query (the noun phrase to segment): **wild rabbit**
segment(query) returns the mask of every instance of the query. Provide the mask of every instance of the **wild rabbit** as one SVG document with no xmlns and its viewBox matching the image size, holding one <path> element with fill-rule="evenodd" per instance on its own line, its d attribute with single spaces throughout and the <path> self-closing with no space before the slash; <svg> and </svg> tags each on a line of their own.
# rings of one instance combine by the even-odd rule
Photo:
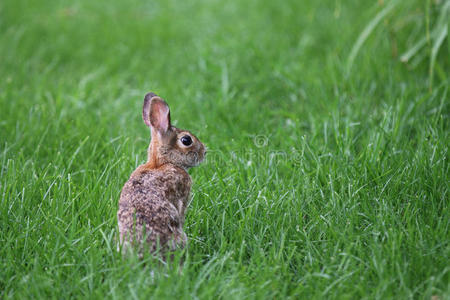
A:
<svg viewBox="0 0 450 300">
<path fill-rule="evenodd" d="M 133 246 L 137 246 L 140 252 L 146 244 L 151 252 L 155 253 L 158 249 L 163 253 L 185 247 L 187 238 L 183 230 L 186 208 L 188 204 L 192 181 L 187 171 L 191 167 L 196 166 L 204 160 L 206 148 L 193 134 L 186 130 L 179 129 L 171 125 L 169 107 L 165 101 L 152 92 L 145 95 L 143 110 L 143 119 L 145 123 L 151 130 L 151 140 L 148 150 L 148 159 L 146 163 L 140 166 L 133 172 L 123 188 L 120 196 L 118 213 L 117 213 L 121 244 L 124 249 Z"/>
</svg>

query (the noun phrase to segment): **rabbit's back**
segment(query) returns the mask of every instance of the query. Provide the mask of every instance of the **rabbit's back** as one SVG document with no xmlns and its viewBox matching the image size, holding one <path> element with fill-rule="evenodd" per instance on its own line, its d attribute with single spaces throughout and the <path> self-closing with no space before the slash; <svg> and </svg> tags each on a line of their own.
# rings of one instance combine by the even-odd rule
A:
<svg viewBox="0 0 450 300">
<path fill-rule="evenodd" d="M 145 165 L 139 167 L 131 176 L 124 186 L 120 197 L 118 214 L 118 219 L 120 235 L 121 240 L 124 245 L 130 242 L 136 241 L 140 243 L 146 241 L 150 246 L 153 251 L 158 245 L 163 248 L 173 249 L 177 247 L 183 247 L 186 241 L 186 237 L 182 229 L 185 217 L 185 210 L 188 203 L 188 199 L 191 185 L 191 181 L 190 177 L 186 171 L 173 165 L 168 164 L 156 169 L 146 169 Z"/>
</svg>

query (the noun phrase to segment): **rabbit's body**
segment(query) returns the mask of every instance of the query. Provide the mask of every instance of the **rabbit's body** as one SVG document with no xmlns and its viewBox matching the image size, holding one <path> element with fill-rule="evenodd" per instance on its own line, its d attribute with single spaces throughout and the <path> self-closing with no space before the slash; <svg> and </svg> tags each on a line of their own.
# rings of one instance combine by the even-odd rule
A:
<svg viewBox="0 0 450 300">
<path fill-rule="evenodd" d="M 144 165 L 140 166 L 132 175 L 123 187 L 119 203 L 118 222 L 122 241 L 131 242 L 131 244 L 134 240 L 143 241 L 143 233 L 147 234 L 145 240 L 151 246 L 150 250 L 154 252 L 159 245 L 164 250 L 174 250 L 178 247 L 184 247 L 186 243 L 186 236 L 183 230 L 183 226 L 185 218 L 184 214 L 188 203 L 191 184 L 191 180 L 189 174 L 178 167 L 168 164 L 166 164 L 157 169 L 149 169 Z"/>
<path fill-rule="evenodd" d="M 132 174 L 123 187 L 119 202 L 118 220 L 121 244 L 126 248 L 130 245 L 137 245 L 140 250 L 145 242 L 152 253 L 159 249 L 164 252 L 182 248 L 186 245 L 187 239 L 183 229 L 192 181 L 186 170 L 202 161 L 205 154 L 205 148 L 197 138 L 187 131 L 181 130 L 170 125 L 170 117 L 167 104 L 154 94 L 147 94 L 144 104 L 144 121 L 152 128 L 152 139 L 148 152 L 148 162 L 138 167 Z M 186 138 L 190 144 L 186 146 Z M 150 115 L 154 118 L 149 120 Z"/>
</svg>

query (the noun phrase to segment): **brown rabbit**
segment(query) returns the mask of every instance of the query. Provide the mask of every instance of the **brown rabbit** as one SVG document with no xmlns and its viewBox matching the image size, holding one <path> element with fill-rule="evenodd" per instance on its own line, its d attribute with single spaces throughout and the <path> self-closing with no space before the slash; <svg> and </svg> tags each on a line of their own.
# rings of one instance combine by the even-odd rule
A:
<svg viewBox="0 0 450 300">
<path fill-rule="evenodd" d="M 166 102 L 153 93 L 149 93 L 145 96 L 143 108 L 143 117 L 145 124 L 151 128 L 151 140 L 148 150 L 148 160 L 145 164 L 141 165 L 133 172 L 123 188 L 120 196 L 118 214 L 118 223 L 122 247 L 127 248 L 131 245 L 138 246 L 139 252 L 146 243 L 153 254 L 159 248 L 163 253 L 186 246 L 187 238 L 183 230 L 186 208 L 188 204 L 191 185 L 192 181 L 187 171 L 191 167 L 198 165 L 204 158 L 206 151 L 205 146 L 189 131 L 178 129 L 170 124 L 170 111 Z"/>
</svg>

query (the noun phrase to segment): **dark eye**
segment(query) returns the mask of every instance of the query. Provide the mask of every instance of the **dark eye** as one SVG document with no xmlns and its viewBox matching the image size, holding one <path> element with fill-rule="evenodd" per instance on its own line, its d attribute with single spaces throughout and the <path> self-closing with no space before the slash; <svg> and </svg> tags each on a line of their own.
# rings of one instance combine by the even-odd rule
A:
<svg viewBox="0 0 450 300">
<path fill-rule="evenodd" d="M 186 135 L 182 137 L 181 140 L 182 144 L 186 146 L 190 146 L 192 143 L 192 138 L 188 135 Z"/>
</svg>

